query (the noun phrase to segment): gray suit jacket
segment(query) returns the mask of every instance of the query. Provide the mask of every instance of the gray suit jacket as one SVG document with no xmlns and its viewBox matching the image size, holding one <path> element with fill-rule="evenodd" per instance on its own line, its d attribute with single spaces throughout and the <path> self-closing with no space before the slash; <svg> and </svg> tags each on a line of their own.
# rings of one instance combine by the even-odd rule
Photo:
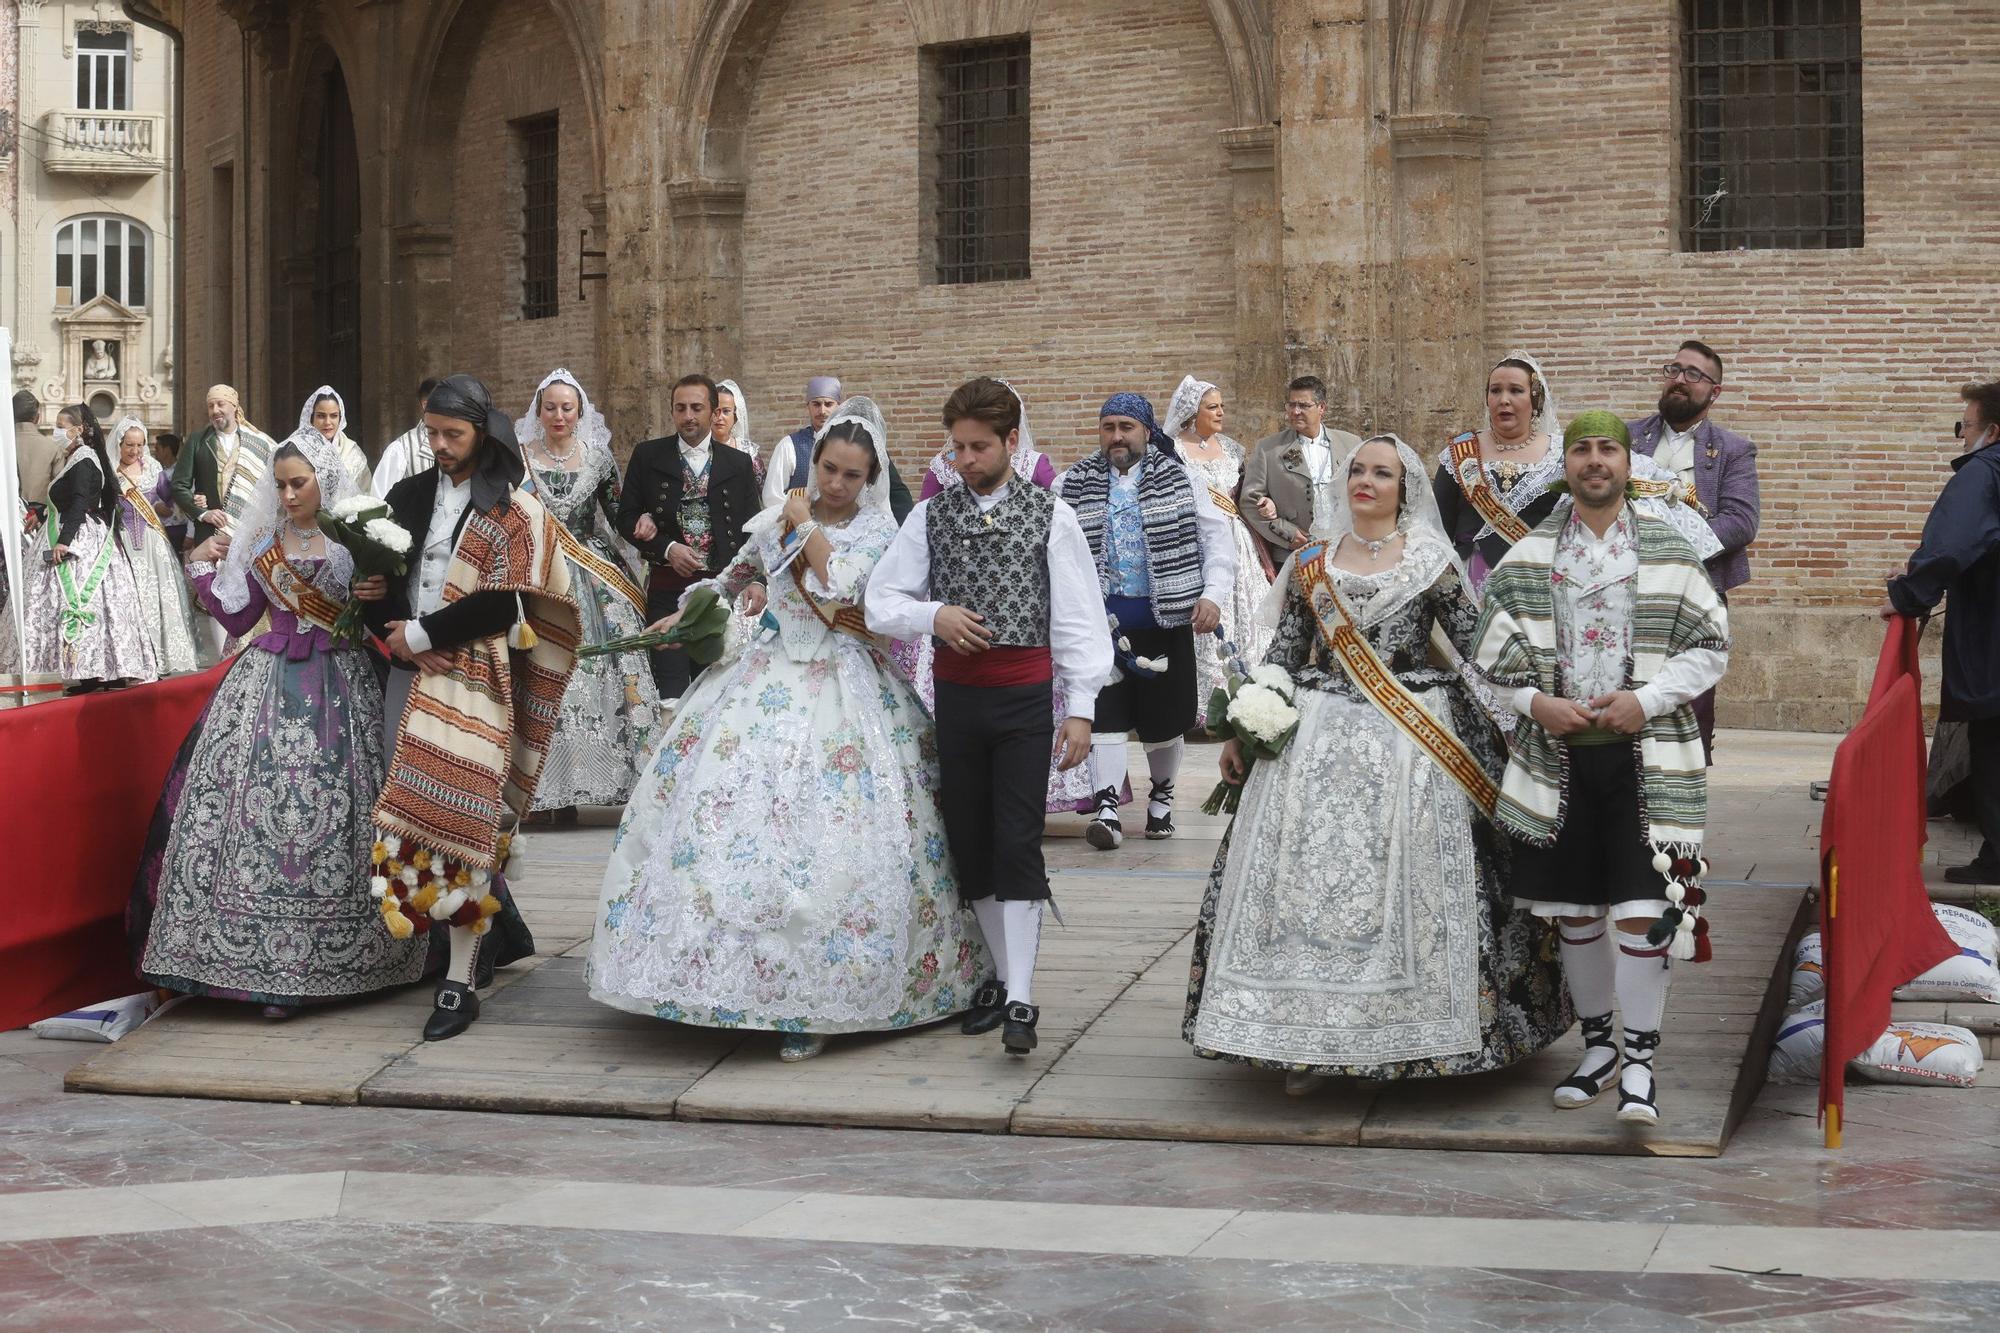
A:
<svg viewBox="0 0 2000 1333">
<path fill-rule="evenodd" d="M 1303 454 L 1301 437 L 1288 427 L 1258 443 L 1245 462 L 1239 494 L 1240 513 L 1277 563 L 1292 551 L 1295 535 L 1309 531 L 1313 516 L 1311 480 Z M 1361 442 L 1360 437 L 1346 431 L 1325 427 L 1321 429 L 1330 444 L 1336 468 Z M 1267 496 L 1275 502 L 1279 517 L 1266 521 L 1255 509 L 1256 502 Z"/>
<path fill-rule="evenodd" d="M 1759 530 L 1761 509 L 1755 445 L 1746 438 L 1704 419 L 1695 430 L 1695 481 L 1697 494 L 1722 549 L 1705 563 L 1718 590 L 1726 592 L 1748 581 L 1750 569 L 1746 548 L 1753 542 Z M 1657 414 L 1628 422 L 1634 451 L 1652 457 L 1664 431 L 1661 417 Z"/>
</svg>

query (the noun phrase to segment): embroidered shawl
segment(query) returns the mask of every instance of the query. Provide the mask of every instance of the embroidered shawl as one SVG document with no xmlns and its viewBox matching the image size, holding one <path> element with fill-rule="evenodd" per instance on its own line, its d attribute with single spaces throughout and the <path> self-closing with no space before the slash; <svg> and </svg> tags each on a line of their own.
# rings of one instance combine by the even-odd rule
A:
<svg viewBox="0 0 2000 1333">
<path fill-rule="evenodd" d="M 1158 450 L 1147 453 L 1139 483 L 1141 520 L 1144 528 L 1154 619 L 1162 628 L 1188 625 L 1203 588 L 1203 561 L 1194 509 L 1193 483 L 1184 465 L 1172 455 Z M 1108 593 L 1111 583 L 1108 522 L 1110 466 L 1101 452 L 1085 456 L 1057 482 L 1062 498 L 1073 507 L 1096 560 L 1102 588 Z"/>
<path fill-rule="evenodd" d="M 554 518 L 534 497 L 516 489 L 503 506 L 469 512 L 456 544 L 442 596 L 447 604 L 476 592 L 499 591 L 518 595 L 525 623 L 535 632 L 533 647 L 510 650 L 504 633 L 458 645 L 447 673 L 419 675 L 405 709 L 374 821 L 382 829 L 476 869 L 495 869 L 499 837 L 532 803 L 582 633 Z"/>
<path fill-rule="evenodd" d="M 1509 691 L 1532 685 L 1544 693 L 1560 696 L 1558 605 L 1551 579 L 1560 528 L 1573 512 L 1565 506 L 1514 545 L 1487 580 L 1475 643 L 1475 662 L 1493 683 Z M 1665 521 L 1635 511 L 1639 561 L 1634 597 L 1631 655 L 1626 665 L 1627 689 L 1651 681 L 1670 657 L 1695 648 L 1728 650 L 1727 614 L 1693 548 Z M 1706 815 L 1706 776 L 1704 754 L 1692 708 L 1683 704 L 1649 721 L 1635 738 L 1633 750 L 1640 777 L 1642 827 L 1647 841 L 1659 850 L 1689 854 L 1701 844 Z M 1568 747 L 1525 717 L 1518 725 L 1496 808 L 1496 823 L 1530 846 L 1551 846 L 1562 826 L 1567 807 Z"/>
</svg>

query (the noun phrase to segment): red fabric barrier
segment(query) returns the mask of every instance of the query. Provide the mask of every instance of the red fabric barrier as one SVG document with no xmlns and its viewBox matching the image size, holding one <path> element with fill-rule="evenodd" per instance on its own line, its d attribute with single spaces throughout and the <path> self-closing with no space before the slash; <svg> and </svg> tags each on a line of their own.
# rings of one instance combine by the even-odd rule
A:
<svg viewBox="0 0 2000 1333">
<path fill-rule="evenodd" d="M 113 692 L 49 701 L 0 712 L 0 830 L 14 867 L 0 881 L 0 1031 L 77 1007 L 145 989 L 132 973 L 123 928 L 126 905 L 152 814 L 173 758 L 225 672 L 227 663 L 203 673 Z"/>
<path fill-rule="evenodd" d="M 1917 622 L 1900 616 L 1890 623 L 1863 718 L 1836 750 L 1822 823 L 1820 921 L 1825 989 L 1825 1035 L 1820 1102 L 1828 1147 L 1840 1147 L 1845 1067 L 1888 1029 L 1892 990 L 1958 952 L 1931 910 L 1919 863 L 1926 838 L 1925 776 L 1927 767 L 1920 698 Z"/>
</svg>

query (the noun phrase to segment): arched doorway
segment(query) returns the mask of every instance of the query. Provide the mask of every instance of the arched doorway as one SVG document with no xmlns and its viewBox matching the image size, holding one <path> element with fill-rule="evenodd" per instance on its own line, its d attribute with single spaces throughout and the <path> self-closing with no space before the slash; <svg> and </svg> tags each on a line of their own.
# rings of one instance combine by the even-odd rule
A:
<svg viewBox="0 0 2000 1333">
<path fill-rule="evenodd" d="M 352 108 L 342 70 L 336 62 L 321 75 L 322 82 L 314 168 L 315 226 L 310 240 L 312 337 L 303 347 L 312 356 L 312 366 L 300 368 L 303 374 L 299 397 L 320 382 L 329 383 L 342 395 L 355 422 L 364 419 L 361 344 L 361 224 L 359 159 Z"/>
</svg>

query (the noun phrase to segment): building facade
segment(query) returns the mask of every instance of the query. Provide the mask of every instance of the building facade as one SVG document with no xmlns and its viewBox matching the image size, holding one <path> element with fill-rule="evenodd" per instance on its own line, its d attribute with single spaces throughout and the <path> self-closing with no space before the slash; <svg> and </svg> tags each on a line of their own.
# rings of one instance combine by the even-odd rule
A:
<svg viewBox="0 0 2000 1333">
<path fill-rule="evenodd" d="M 2000 90 L 2000 7 L 1935 0 L 1611 0 L 1585 7 L 1524 0 L 132 0 L 127 7 L 178 31 L 187 77 L 181 222 L 187 383 L 231 380 L 274 420 L 323 379 L 351 394 L 356 437 L 372 448 L 406 426 L 417 379 L 451 369 L 481 374 L 517 412 L 544 372 L 565 363 L 592 389 L 622 446 L 667 429 L 669 385 L 693 368 L 742 382 L 763 444 L 802 421 L 805 377 L 829 371 L 884 403 L 906 472 L 938 447 L 937 404 L 965 376 L 1004 372 L 1024 391 L 1039 437 L 1062 460 L 1090 446 L 1095 403 L 1117 388 L 1164 396 L 1187 370 L 1221 384 L 1245 442 L 1274 427 L 1286 378 L 1311 371 L 1330 382 L 1337 425 L 1398 432 L 1428 454 L 1479 419 L 1486 367 L 1514 347 L 1540 355 L 1564 410 L 1651 411 L 1659 366 L 1686 336 L 1714 343 L 1729 365 L 1717 419 L 1759 443 L 1765 514 L 1751 581 L 1731 599 L 1739 647 L 1719 710 L 1725 726 L 1844 727 L 1858 711 L 1879 635 L 1871 610 L 1947 472 L 1958 383 L 2000 373 L 2000 338 L 1987 314 L 2000 217 L 1978 150 L 1981 111 Z"/>
<path fill-rule="evenodd" d="M 46 420 L 63 404 L 86 402 L 107 425 L 128 414 L 161 429 L 173 423 L 174 310 L 173 183 L 178 148 L 172 128 L 174 45 L 169 35 L 140 24 L 110 0 L 9 0 L 9 154 L 0 171 L 10 224 L 0 267 L 0 318 L 14 330 L 13 389 L 29 389 L 42 401 Z"/>
</svg>

